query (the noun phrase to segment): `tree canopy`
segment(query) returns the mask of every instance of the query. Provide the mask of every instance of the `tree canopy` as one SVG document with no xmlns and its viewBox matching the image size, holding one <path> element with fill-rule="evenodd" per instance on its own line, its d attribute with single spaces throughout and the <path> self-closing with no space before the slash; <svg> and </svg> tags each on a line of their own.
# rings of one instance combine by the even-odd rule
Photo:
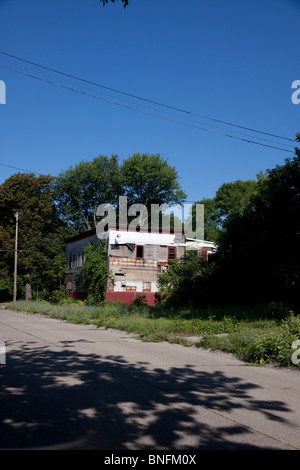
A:
<svg viewBox="0 0 300 470">
<path fill-rule="evenodd" d="M 169 165 L 166 159 L 162 158 L 159 154 L 154 155 L 137 153 L 132 156 L 124 160 L 121 169 L 123 180 L 123 184 L 124 194 L 127 196 L 129 205 L 136 203 L 144 204 L 147 208 L 152 204 L 180 204 L 186 199 L 186 195 L 180 186 L 178 173 L 175 168 Z"/>
<path fill-rule="evenodd" d="M 93 229 L 97 224 L 96 213 L 98 205 L 105 204 L 111 204 L 118 210 L 119 196 L 127 196 L 128 208 L 134 204 L 144 204 L 150 212 L 151 204 L 163 204 L 180 203 L 187 197 L 178 181 L 179 177 L 176 169 L 168 164 L 167 160 L 158 155 L 142 154 L 138 153 L 125 159 L 120 163 L 117 155 L 110 157 L 101 155 L 90 161 L 82 162 L 60 174 L 55 180 L 54 195 L 61 218 L 79 231 Z"/>
<path fill-rule="evenodd" d="M 5 296 L 11 296 L 13 288 L 13 278 L 15 239 L 15 228 L 16 224 L 14 214 L 19 212 L 18 237 L 18 293 L 24 292 L 25 282 L 36 291 L 40 288 L 50 291 L 60 287 L 65 269 L 63 237 L 60 232 L 62 225 L 53 202 L 53 178 L 49 176 L 36 176 L 32 174 L 16 174 L 7 179 L 0 187 L 0 247 L 1 251 L 0 270 L 0 292 Z"/>
<path fill-rule="evenodd" d="M 296 148 L 294 157 L 285 160 L 285 164 L 268 170 L 265 177 L 260 179 L 257 184 L 257 192 L 249 201 L 242 213 L 232 214 L 227 220 L 220 240 L 221 256 L 220 265 L 235 287 L 235 296 L 249 299 L 255 295 L 257 299 L 275 298 L 296 301 L 300 290 L 300 240 L 299 236 L 300 228 L 300 150 Z"/>
<path fill-rule="evenodd" d="M 121 173 L 118 158 L 115 154 L 110 157 L 100 155 L 90 161 L 83 161 L 61 173 L 55 180 L 54 191 L 54 196 L 58 209 L 60 217 L 68 224 L 72 226 L 78 231 L 89 230 L 96 226 L 96 210 L 99 204 L 106 203 L 116 204 L 118 196 L 122 190 Z"/>
<path fill-rule="evenodd" d="M 245 209 L 258 189 L 257 181 L 253 180 L 248 180 L 244 181 L 240 180 L 235 180 L 237 181 L 222 184 L 216 192 L 215 201 L 219 213 L 220 219 L 225 220 L 232 215 L 237 214 L 242 214 Z"/>
<path fill-rule="evenodd" d="M 187 297 L 196 304 L 251 304 L 259 302 L 282 301 L 299 307 L 300 277 L 300 150 L 296 148 L 294 157 L 285 160 L 284 164 L 268 170 L 263 174 L 258 175 L 257 181 L 225 183 L 217 190 L 215 198 L 201 201 L 206 209 L 205 234 L 207 238 L 218 243 L 218 253 L 211 256 L 208 265 L 202 266 L 187 258 L 185 268 L 174 265 L 170 271 L 161 275 L 160 285 L 168 291 L 169 303 L 177 304 L 181 301 L 186 302 Z M 296 139 L 300 142 L 300 133 Z"/>
<path fill-rule="evenodd" d="M 207 198 L 195 203 L 192 210 L 193 212 L 193 217 L 195 217 L 195 210 L 196 204 L 204 204 L 204 239 L 218 243 L 222 231 L 226 226 L 226 221 L 235 215 L 241 215 L 257 192 L 258 190 L 258 182 L 254 180 L 248 180 L 244 181 L 240 180 L 235 180 L 237 181 L 222 184 L 218 189 L 214 198 Z"/>
</svg>

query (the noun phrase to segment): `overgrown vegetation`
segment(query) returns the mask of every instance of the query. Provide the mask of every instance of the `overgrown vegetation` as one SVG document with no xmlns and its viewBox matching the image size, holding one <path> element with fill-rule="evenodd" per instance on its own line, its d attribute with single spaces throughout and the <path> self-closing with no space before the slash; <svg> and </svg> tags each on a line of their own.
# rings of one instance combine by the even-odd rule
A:
<svg viewBox="0 0 300 470">
<path fill-rule="evenodd" d="M 295 316 L 292 311 L 288 317 L 278 322 L 272 323 L 264 327 L 254 328 L 250 326 L 242 326 L 238 328 L 236 332 L 230 333 L 225 337 L 222 338 L 210 335 L 205 335 L 198 344 L 198 346 L 208 348 L 215 350 L 221 350 L 235 354 L 238 357 L 248 362 L 257 364 L 276 363 L 282 366 L 293 366 L 298 365 L 293 362 L 292 357 L 295 351 L 293 348 L 293 342 L 300 338 L 300 318 Z"/>
<path fill-rule="evenodd" d="M 146 305 L 127 305 L 120 303 L 104 303 L 96 307 L 89 307 L 85 302 L 70 299 L 56 303 L 20 301 L 8 304 L 7 308 L 33 314 L 37 313 L 68 322 L 95 325 L 99 327 L 118 329 L 132 333 L 144 341 L 166 341 L 180 343 L 187 346 L 193 345 L 214 350 L 219 350 L 230 353 L 247 362 L 255 364 L 268 364 L 272 363 L 285 367 L 296 367 L 292 360 L 292 355 L 296 351 L 292 348 L 293 342 L 300 339 L 300 317 L 290 310 L 288 305 L 275 303 L 241 308 L 235 307 L 208 309 L 210 308 L 192 309 L 167 309 L 160 307 L 150 307 Z"/>
<path fill-rule="evenodd" d="M 204 206 L 205 212 L 204 231 L 205 239 L 217 242 L 218 252 L 209 258 L 209 263 L 205 266 L 188 256 L 183 267 L 175 261 L 169 270 L 160 276 L 161 293 L 167 292 L 166 303 L 170 305 L 186 305 L 187 303 L 199 306 L 213 302 L 221 306 L 225 304 L 243 305 L 250 302 L 265 303 L 274 300 L 278 302 L 282 301 L 299 306 L 300 278 L 300 198 L 300 149 L 295 148 L 295 156 L 285 160 L 284 164 L 257 175 L 257 181 L 238 181 L 222 184 L 213 198 L 200 201 Z M 300 133 L 295 140 L 300 141 Z"/>
<path fill-rule="evenodd" d="M 90 243 L 87 246 L 84 253 L 85 259 L 83 266 L 83 272 L 84 282 L 86 286 L 88 293 L 88 301 L 90 305 L 100 304 L 104 300 L 106 291 L 108 276 L 109 274 L 106 261 L 106 252 L 105 247 L 103 242 L 99 240 L 97 247 Z"/>
</svg>

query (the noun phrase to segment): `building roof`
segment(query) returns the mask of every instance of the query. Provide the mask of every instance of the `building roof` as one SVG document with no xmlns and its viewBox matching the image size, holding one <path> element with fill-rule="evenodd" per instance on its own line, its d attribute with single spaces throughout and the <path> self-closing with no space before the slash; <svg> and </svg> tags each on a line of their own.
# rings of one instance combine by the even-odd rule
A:
<svg viewBox="0 0 300 470">
<path fill-rule="evenodd" d="M 212 252 L 217 250 L 217 246 L 214 242 L 185 237 L 181 231 L 180 235 L 184 237 L 180 240 L 176 239 L 178 232 L 172 233 L 163 233 L 160 231 L 145 231 L 127 230 L 124 228 L 117 228 L 113 229 L 109 229 L 98 233 L 96 229 L 90 230 L 64 240 L 66 244 L 91 237 L 97 237 L 102 240 L 108 240 L 109 244 L 132 244 L 169 246 L 171 245 L 184 246 L 188 249 L 200 249 L 205 247 L 210 248 Z"/>
<path fill-rule="evenodd" d="M 107 240 L 108 238 L 109 244 L 125 244 L 129 243 L 138 244 L 161 245 L 171 245 L 175 244 L 175 240 L 176 234 L 155 233 L 147 232 L 139 232 L 114 230 L 110 230 L 106 232 L 97 233 L 98 239 Z"/>
<path fill-rule="evenodd" d="M 129 233 L 133 235 L 142 234 L 143 236 L 148 235 L 155 235 L 160 237 L 163 235 L 168 235 L 173 237 L 178 234 L 182 236 L 184 235 L 183 231 L 174 229 L 168 230 L 166 234 L 160 229 L 154 230 L 150 228 L 148 230 L 142 229 L 141 231 L 137 231 L 135 227 L 134 228 L 119 226 L 115 226 L 111 227 L 107 227 L 101 234 L 112 232 L 116 232 L 124 234 L 125 233 Z M 96 228 L 93 229 L 65 239 L 65 243 L 69 243 L 96 235 L 100 238 L 98 232 Z M 106 238 L 103 234 L 102 238 Z"/>
</svg>

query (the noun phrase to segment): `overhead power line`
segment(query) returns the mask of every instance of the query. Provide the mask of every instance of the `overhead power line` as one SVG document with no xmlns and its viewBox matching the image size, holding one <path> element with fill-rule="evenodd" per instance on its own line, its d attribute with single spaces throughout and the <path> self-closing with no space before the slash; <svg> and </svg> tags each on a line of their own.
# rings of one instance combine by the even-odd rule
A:
<svg viewBox="0 0 300 470">
<path fill-rule="evenodd" d="M 0 51 L 0 54 L 29 64 L 76 80 L 111 91 L 123 95 L 159 106 L 180 112 L 191 115 L 199 117 L 230 126 L 261 134 L 293 142 L 296 140 L 290 138 L 281 136 L 271 133 L 255 129 L 237 124 L 203 115 L 196 113 L 180 108 L 172 106 L 153 100 L 145 98 L 106 86 L 102 85 L 98 83 L 75 76 L 71 74 L 66 73 L 53 68 L 39 64 L 35 62 L 7 53 L 3 51 Z"/>
<path fill-rule="evenodd" d="M 26 173 L 30 173 L 37 174 L 41 176 L 48 176 L 43 174 L 42 174 L 38 172 L 24 169 L 2 163 L 0 163 L 1 166 L 3 166 L 14 169 L 26 172 Z"/>
<path fill-rule="evenodd" d="M 275 146 L 235 136 L 226 133 L 220 132 L 178 120 L 147 111 L 123 104 L 110 100 L 79 90 L 48 80 L 44 79 L 40 77 L 17 70 L 6 66 L 0 65 L 0 67 L 22 75 L 26 76 L 57 87 L 80 94 L 105 102 L 142 113 L 148 115 L 193 128 L 204 131 L 224 136 L 230 138 L 242 141 L 249 143 L 258 145 L 279 150 L 290 153 L 294 153 L 294 150 L 290 150 Z"/>
</svg>

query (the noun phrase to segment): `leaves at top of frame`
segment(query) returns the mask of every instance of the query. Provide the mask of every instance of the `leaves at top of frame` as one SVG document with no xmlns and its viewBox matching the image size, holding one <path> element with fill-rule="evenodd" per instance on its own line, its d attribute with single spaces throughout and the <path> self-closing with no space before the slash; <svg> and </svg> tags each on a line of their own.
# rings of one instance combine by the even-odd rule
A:
<svg viewBox="0 0 300 470">
<path fill-rule="evenodd" d="M 129 0 L 122 0 L 122 2 L 125 9 L 129 4 Z M 99 0 L 102 1 L 104 7 L 108 2 L 108 0 Z M 114 0 L 111 0 L 112 3 L 114 3 Z"/>
</svg>

